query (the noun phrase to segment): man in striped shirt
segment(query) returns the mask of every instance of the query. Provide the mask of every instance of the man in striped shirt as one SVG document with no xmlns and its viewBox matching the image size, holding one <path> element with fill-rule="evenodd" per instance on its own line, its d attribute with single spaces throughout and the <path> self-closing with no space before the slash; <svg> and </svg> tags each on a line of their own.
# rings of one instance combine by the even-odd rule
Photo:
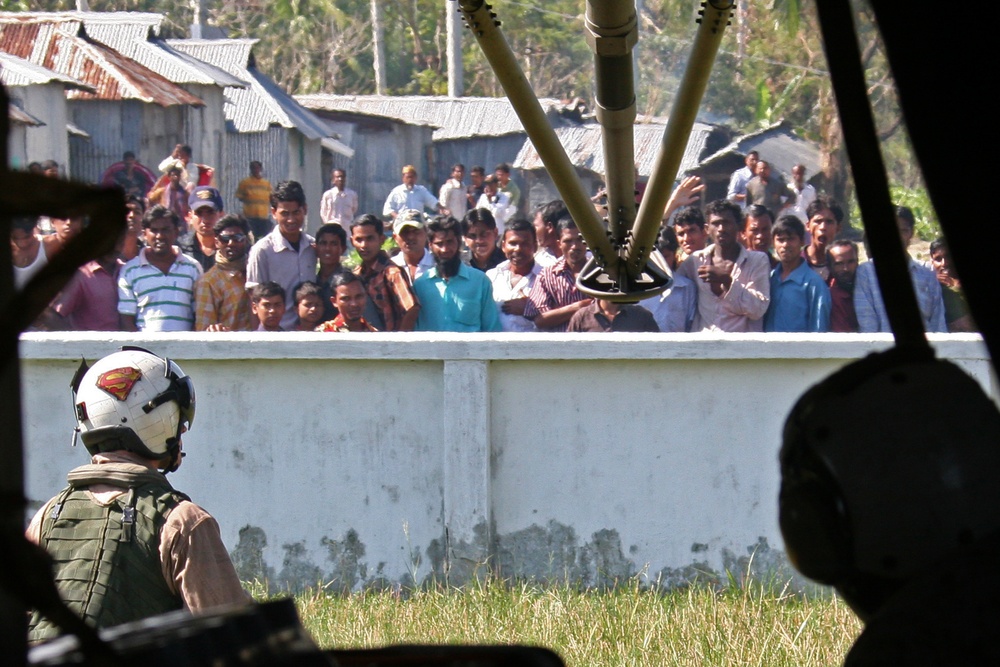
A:
<svg viewBox="0 0 1000 667">
<path fill-rule="evenodd" d="M 148 210 L 141 221 L 146 245 L 135 258 L 126 263 L 119 274 L 118 289 L 119 300 L 118 305 L 120 328 L 125 331 L 191 331 L 194 324 L 194 289 L 203 272 L 197 261 L 183 254 L 175 245 L 178 237 L 180 221 L 175 211 L 158 204 Z"/>
<path fill-rule="evenodd" d="M 523 316 L 532 321 L 540 331 L 563 332 L 567 330 L 568 324 L 573 315 L 582 308 L 590 305 L 593 300 L 584 296 L 576 287 L 576 278 L 587 263 L 587 247 L 574 221 L 567 217 L 558 221 L 559 245 L 561 256 L 554 264 L 543 269 L 531 289 L 524 310 Z"/>
</svg>

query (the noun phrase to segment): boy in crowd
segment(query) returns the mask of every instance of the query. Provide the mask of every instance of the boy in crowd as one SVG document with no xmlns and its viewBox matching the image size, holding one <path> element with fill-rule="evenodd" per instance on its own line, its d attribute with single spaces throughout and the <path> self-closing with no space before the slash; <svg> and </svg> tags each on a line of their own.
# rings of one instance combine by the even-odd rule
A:
<svg viewBox="0 0 1000 667">
<path fill-rule="evenodd" d="M 323 322 L 324 306 L 320 292 L 320 287 L 316 282 L 307 281 L 298 286 L 294 293 L 296 314 L 297 313 L 296 331 L 313 331 Z"/>
<path fill-rule="evenodd" d="M 333 278 L 334 300 L 334 306 L 340 311 L 334 319 L 321 324 L 314 330 L 322 332 L 377 332 L 378 330 L 367 322 L 363 316 L 368 298 L 365 288 L 360 278 L 352 273 L 341 273 Z"/>
<path fill-rule="evenodd" d="M 259 321 L 258 331 L 267 331 L 272 332 L 285 330 L 281 325 L 282 318 L 286 312 L 285 295 L 285 290 L 279 283 L 272 281 L 266 281 L 255 285 L 251 290 L 252 311 Z"/>
<path fill-rule="evenodd" d="M 805 227 L 795 215 L 785 215 L 780 218 L 772 230 L 774 245 L 779 264 L 772 269 L 770 276 L 770 303 L 765 317 L 764 328 L 765 332 L 829 332 L 831 305 L 830 291 L 823 279 L 809 267 L 802 255 L 805 238 Z"/>
</svg>

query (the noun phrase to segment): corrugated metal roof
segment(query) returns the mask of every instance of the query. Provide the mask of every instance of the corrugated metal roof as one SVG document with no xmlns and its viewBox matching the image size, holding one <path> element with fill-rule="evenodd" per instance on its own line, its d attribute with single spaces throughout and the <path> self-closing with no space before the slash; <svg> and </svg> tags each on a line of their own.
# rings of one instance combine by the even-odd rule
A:
<svg viewBox="0 0 1000 667">
<path fill-rule="evenodd" d="M 388 118 L 414 125 L 422 125 L 437 128 L 432 136 L 434 141 L 448 140 L 486 136 L 501 136 L 525 132 L 521 123 L 507 98 L 480 98 L 472 97 L 452 98 L 436 96 L 394 96 L 313 94 L 295 96 L 297 100 L 307 108 L 318 111 L 340 112 Z M 560 100 L 542 97 L 539 101 L 545 113 L 564 106 Z"/>
<path fill-rule="evenodd" d="M 6 86 L 19 86 L 42 85 L 50 83 L 59 83 L 68 88 L 72 88 L 94 92 L 93 88 L 71 77 L 63 75 L 50 69 L 41 66 L 19 57 L 0 51 L 0 80 Z"/>
<path fill-rule="evenodd" d="M 603 175 L 605 171 L 601 129 L 599 124 L 590 123 L 573 127 L 556 128 L 556 133 L 574 166 Z M 641 176 L 649 177 L 662 141 L 665 125 L 648 123 L 633 125 L 635 163 Z M 679 174 L 698 166 L 700 157 L 709 139 L 716 130 L 714 126 L 701 123 L 694 123 L 679 169 Z M 512 165 L 515 168 L 527 170 L 544 169 L 542 162 L 530 139 L 525 142 Z"/>
<path fill-rule="evenodd" d="M 8 116 L 10 121 L 15 124 L 37 127 L 47 125 L 44 122 L 16 106 L 12 104 L 8 106 Z"/>
<path fill-rule="evenodd" d="M 815 174 L 821 170 L 820 151 L 816 145 L 797 136 L 792 128 L 782 121 L 763 129 L 737 138 L 727 146 L 705 159 L 702 164 L 706 166 L 727 156 L 738 155 L 741 159 L 752 150 L 758 151 L 760 157 L 783 174 L 790 174 L 793 166 L 803 164 L 806 168 L 808 174 Z"/>
<path fill-rule="evenodd" d="M 82 21 L 87 35 L 160 74 L 174 83 L 246 87 L 247 83 L 216 66 L 199 60 L 187 54 L 176 50 L 158 37 L 164 15 L 153 13 L 125 12 L 67 12 L 61 14 Z"/>
<path fill-rule="evenodd" d="M 251 49 L 257 40 L 252 39 L 222 39 L 218 40 L 166 40 L 169 46 L 194 57 L 217 66 L 250 84 L 249 88 L 243 89 L 229 87 L 225 89 L 226 104 L 225 111 L 226 118 L 238 132 L 263 132 L 273 125 L 296 129 L 309 139 L 322 139 L 336 136 L 325 122 L 300 104 L 268 77 L 256 69 Z M 341 144 L 344 150 L 351 152 L 350 148 Z"/>
<path fill-rule="evenodd" d="M 67 98 L 110 100 L 134 99 L 163 106 L 185 105 L 204 106 L 203 101 L 145 66 L 88 37 L 79 21 L 66 19 L 60 15 L 33 15 L 3 12 L 0 16 L 0 51 L 14 55 L 80 81 L 92 87 L 95 92 L 76 90 L 67 91 Z"/>
</svg>

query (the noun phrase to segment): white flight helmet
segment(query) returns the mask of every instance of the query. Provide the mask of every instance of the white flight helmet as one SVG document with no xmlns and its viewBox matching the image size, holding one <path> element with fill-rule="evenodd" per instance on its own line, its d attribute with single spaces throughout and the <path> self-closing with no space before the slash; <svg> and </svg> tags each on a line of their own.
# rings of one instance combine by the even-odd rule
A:
<svg viewBox="0 0 1000 667">
<path fill-rule="evenodd" d="M 180 435 L 193 421 L 195 410 L 195 396 L 193 384 L 176 363 L 139 347 L 123 347 L 121 351 L 105 356 L 89 368 L 83 361 L 72 382 L 75 412 L 82 441 L 92 455 L 101 452 L 120 450 L 131 451 L 150 459 L 168 458 L 173 462 L 167 472 L 175 470 L 180 461 L 178 454 Z"/>
</svg>

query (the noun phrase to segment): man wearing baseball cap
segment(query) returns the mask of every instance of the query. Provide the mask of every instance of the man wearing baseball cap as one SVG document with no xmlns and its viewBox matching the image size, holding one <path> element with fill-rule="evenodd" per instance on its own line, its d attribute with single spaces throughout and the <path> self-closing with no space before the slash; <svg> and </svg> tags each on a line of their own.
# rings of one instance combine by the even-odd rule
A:
<svg viewBox="0 0 1000 667">
<path fill-rule="evenodd" d="M 397 216 L 393 226 L 393 232 L 394 238 L 401 251 L 390 259 L 396 265 L 407 270 L 411 283 L 436 264 L 434 258 L 427 248 L 426 220 L 423 213 L 414 209 L 405 209 Z"/>
<path fill-rule="evenodd" d="M 223 200 L 218 189 L 211 186 L 198 186 L 192 190 L 188 200 L 189 208 L 187 219 L 189 232 L 179 238 L 178 242 L 183 252 L 200 263 L 204 271 L 210 269 L 215 263 L 216 247 L 214 229 L 215 225 L 224 214 Z"/>
</svg>

